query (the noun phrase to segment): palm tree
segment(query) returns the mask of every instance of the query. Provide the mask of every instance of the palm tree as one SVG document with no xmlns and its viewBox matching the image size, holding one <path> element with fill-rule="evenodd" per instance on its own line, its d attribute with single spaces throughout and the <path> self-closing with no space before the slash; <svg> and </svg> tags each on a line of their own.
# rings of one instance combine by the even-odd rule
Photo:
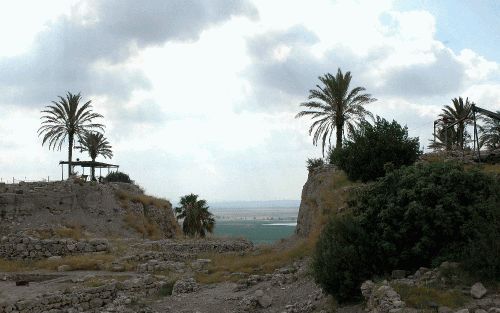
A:
<svg viewBox="0 0 500 313">
<path fill-rule="evenodd" d="M 456 142 L 456 137 L 457 137 L 455 129 L 451 127 L 452 128 L 438 127 L 435 134 L 432 135 L 436 136 L 434 138 L 429 140 L 431 142 L 428 147 L 431 149 L 436 150 L 443 150 L 447 151 L 452 150 L 453 142 Z"/>
<path fill-rule="evenodd" d="M 490 150 L 494 150 L 500 148 L 500 120 L 488 117 L 483 117 L 484 125 L 480 127 L 481 133 L 480 137 L 480 141 L 481 145 L 486 145 Z M 497 114 L 500 114 L 500 111 L 496 111 Z"/>
<path fill-rule="evenodd" d="M 310 90 L 308 99 L 312 101 L 301 103 L 300 106 L 308 108 L 310 110 L 298 112 L 296 118 L 308 115 L 314 120 L 309 130 L 309 136 L 314 132 L 313 141 L 315 146 L 321 138 L 323 155 L 325 150 L 325 145 L 327 138 L 329 143 L 334 129 L 336 130 L 336 148 L 341 148 L 345 125 L 350 133 L 355 127 L 368 116 L 373 119 L 373 115 L 362 106 L 377 100 L 369 94 L 363 93 L 366 89 L 362 87 L 356 87 L 349 91 L 349 87 L 352 77 L 350 72 L 343 74 L 339 67 L 336 77 L 329 73 L 317 78 L 322 82 L 322 86 L 316 85 L 317 89 Z"/>
<path fill-rule="evenodd" d="M 174 208 L 178 219 L 183 219 L 183 230 L 184 234 L 191 236 L 199 235 L 201 237 L 205 237 L 207 231 L 212 233 L 215 225 L 215 220 L 212 214 L 208 210 L 209 208 L 206 201 L 202 199 L 198 200 L 198 195 L 190 194 L 180 198 L 180 207 Z"/>
<path fill-rule="evenodd" d="M 64 142 L 68 139 L 68 178 L 72 173 L 72 153 L 75 136 L 79 138 L 87 131 L 94 129 L 104 129 L 103 124 L 93 123 L 93 119 L 102 117 L 103 116 L 92 111 L 91 100 L 80 106 L 81 95 L 79 93 L 75 95 L 67 92 L 65 99 L 59 95 L 59 101 L 52 101 L 53 105 L 46 106 L 45 110 L 42 110 L 42 125 L 38 130 L 38 136 L 43 135 L 42 145 L 49 143 L 49 149 L 56 149 L 60 150 Z"/>
<path fill-rule="evenodd" d="M 472 119 L 472 102 L 469 102 L 468 97 L 464 102 L 462 97 L 452 99 L 453 107 L 446 105 L 443 111 L 440 115 L 443 119 L 447 121 L 447 125 L 452 125 L 450 124 L 456 123 L 456 135 L 455 142 L 458 147 L 462 150 L 464 149 L 464 145 L 467 135 L 466 130 L 466 126 L 471 123 Z"/>
<path fill-rule="evenodd" d="M 105 158 L 112 158 L 113 156 L 111 149 L 112 148 L 107 140 L 102 133 L 96 132 L 87 132 L 80 138 L 80 146 L 76 148 L 80 148 L 82 152 L 87 151 L 93 163 L 99 154 Z M 96 181 L 95 176 L 95 167 L 93 164 L 91 167 L 91 174 L 92 180 Z"/>
</svg>

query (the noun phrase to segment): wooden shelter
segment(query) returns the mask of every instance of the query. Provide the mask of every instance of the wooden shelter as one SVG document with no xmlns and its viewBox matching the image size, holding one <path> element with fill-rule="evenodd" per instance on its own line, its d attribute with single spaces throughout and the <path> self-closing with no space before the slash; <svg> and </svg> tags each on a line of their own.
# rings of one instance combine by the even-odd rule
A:
<svg viewBox="0 0 500 313">
<path fill-rule="evenodd" d="M 117 171 L 119 167 L 119 165 L 110 164 L 101 162 L 93 161 L 81 161 L 77 159 L 77 161 L 72 161 L 71 163 L 72 167 L 77 166 L 83 167 L 82 168 L 82 176 L 85 176 L 85 168 L 92 168 L 99 169 L 99 176 L 102 176 L 102 171 L 101 173 L 102 168 L 107 169 L 107 173 L 109 174 L 110 170 L 115 169 L 113 170 Z M 64 165 L 66 165 L 70 163 L 67 161 L 60 161 L 59 163 L 61 166 L 61 179 L 64 180 Z"/>
</svg>

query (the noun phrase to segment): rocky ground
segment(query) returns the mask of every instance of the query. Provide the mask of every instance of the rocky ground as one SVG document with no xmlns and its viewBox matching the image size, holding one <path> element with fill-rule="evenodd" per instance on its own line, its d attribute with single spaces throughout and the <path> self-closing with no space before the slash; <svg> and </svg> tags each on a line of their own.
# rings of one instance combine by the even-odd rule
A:
<svg viewBox="0 0 500 313">
<path fill-rule="evenodd" d="M 316 310 L 324 306 L 327 301 L 321 290 L 311 279 L 307 274 L 303 263 L 296 263 L 298 269 L 294 267 L 278 269 L 275 273 L 261 276 L 255 275 L 246 279 L 244 284 L 227 282 L 208 285 L 199 285 L 192 281 L 190 282 L 181 281 L 174 285 L 174 291 L 172 296 L 160 299 L 151 304 L 151 308 L 159 312 L 180 312 L 191 313 L 200 312 L 209 313 L 232 312 L 317 312 Z"/>
<path fill-rule="evenodd" d="M 52 257 L 39 263 L 29 259 L 3 261 L 3 266 L 17 264 L 30 264 L 36 268 L 30 271 L 18 268 L 14 271 L 0 273 L 0 312 L 179 312 L 318 312 L 329 305 L 327 299 L 311 278 L 307 259 L 295 261 L 268 274 L 249 274 L 241 272 L 228 273 L 232 280 L 208 284 L 202 284 L 196 281 L 197 273 L 207 274 L 211 259 L 200 258 L 208 253 L 249 254 L 256 253 L 256 248 L 244 240 L 214 239 L 205 241 L 177 240 L 137 242 L 127 242 L 131 248 L 123 256 L 117 256 L 96 270 L 73 270 L 72 264 L 61 264 L 70 259 L 63 257 Z M 82 258 L 95 257 L 113 253 L 112 246 L 108 252 L 98 252 L 77 256 Z M 38 265 L 58 261 L 56 270 L 48 270 Z"/>
<path fill-rule="evenodd" d="M 410 276 L 403 270 L 397 270 L 393 271 L 391 280 L 385 280 L 374 282 L 370 280 L 363 283 L 361 287 L 361 291 L 365 299 L 365 311 L 372 313 L 408 313 L 427 312 L 450 313 L 500 313 L 500 290 L 497 282 L 488 282 L 487 287 L 480 281 L 476 281 L 467 274 L 461 271 L 459 263 L 444 262 L 437 268 L 431 269 L 422 267 Z"/>
</svg>

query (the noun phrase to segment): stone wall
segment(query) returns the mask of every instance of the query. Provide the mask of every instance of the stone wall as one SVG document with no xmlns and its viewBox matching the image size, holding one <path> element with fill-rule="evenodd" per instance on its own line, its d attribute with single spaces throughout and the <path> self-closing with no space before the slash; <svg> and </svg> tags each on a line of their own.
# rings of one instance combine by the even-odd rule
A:
<svg viewBox="0 0 500 313">
<path fill-rule="evenodd" d="M 208 239 L 194 240 L 185 240 L 181 241 L 167 240 L 162 240 L 150 242 L 145 244 L 146 246 L 150 246 L 148 250 L 169 252 L 172 253 L 186 253 L 195 254 L 211 252 L 221 253 L 246 251 L 253 248 L 253 243 L 245 239 L 214 239 L 206 238 Z"/>
<path fill-rule="evenodd" d="M 59 292 L 40 295 L 31 299 L 19 300 L 13 303 L 0 303 L 0 313 L 16 312 L 17 313 L 35 313 L 50 312 L 54 313 L 65 312 L 101 312 L 108 307 L 113 306 L 115 300 L 120 299 L 125 303 L 130 303 L 141 298 L 154 295 L 158 293 L 161 287 L 166 283 L 162 281 L 156 281 L 151 275 L 147 275 L 122 282 L 114 282 L 101 286 L 72 291 Z"/>
<path fill-rule="evenodd" d="M 130 248 L 135 248 L 146 252 L 141 252 L 130 254 L 125 257 L 121 258 L 121 262 L 146 262 L 153 259 L 157 262 L 163 261 L 172 262 L 184 262 L 196 259 L 198 253 L 216 253 L 239 252 L 249 251 L 254 247 L 252 242 L 244 239 L 212 239 L 194 240 L 190 239 L 182 240 L 165 240 L 151 241 L 134 245 Z"/>
<path fill-rule="evenodd" d="M 0 239 L 0 258 L 9 259 L 36 259 L 45 258 L 53 256 L 63 256 L 76 254 L 109 251 L 110 247 L 108 241 L 103 239 L 81 240 L 77 241 L 72 239 L 42 239 L 20 236 L 5 236 Z"/>
</svg>

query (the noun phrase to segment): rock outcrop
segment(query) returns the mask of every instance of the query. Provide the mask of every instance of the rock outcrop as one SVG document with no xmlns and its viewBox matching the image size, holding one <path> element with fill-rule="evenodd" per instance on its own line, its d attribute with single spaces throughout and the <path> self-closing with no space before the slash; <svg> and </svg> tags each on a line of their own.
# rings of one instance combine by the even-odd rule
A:
<svg viewBox="0 0 500 313">
<path fill-rule="evenodd" d="M 131 238 L 144 237 L 153 232 L 158 239 L 174 237 L 179 231 L 179 226 L 173 213 L 171 204 L 165 200 L 153 201 L 153 197 L 146 196 L 137 185 L 122 183 L 114 183 L 100 184 L 89 182 L 60 181 L 48 183 L 44 182 L 36 183 L 2 184 L 0 188 L 0 235 L 5 235 L 26 232 L 33 236 L 37 236 L 38 232 L 44 232 L 47 239 L 61 234 L 53 233 L 62 228 L 75 228 L 93 237 L 120 237 Z"/>
<path fill-rule="evenodd" d="M 317 224 L 317 220 L 324 210 L 328 210 L 336 205 L 333 192 L 335 185 L 335 180 L 338 179 L 338 175 L 339 171 L 332 165 L 325 165 L 309 172 L 308 178 L 303 188 L 296 229 L 296 234 L 305 238 Z"/>
</svg>

